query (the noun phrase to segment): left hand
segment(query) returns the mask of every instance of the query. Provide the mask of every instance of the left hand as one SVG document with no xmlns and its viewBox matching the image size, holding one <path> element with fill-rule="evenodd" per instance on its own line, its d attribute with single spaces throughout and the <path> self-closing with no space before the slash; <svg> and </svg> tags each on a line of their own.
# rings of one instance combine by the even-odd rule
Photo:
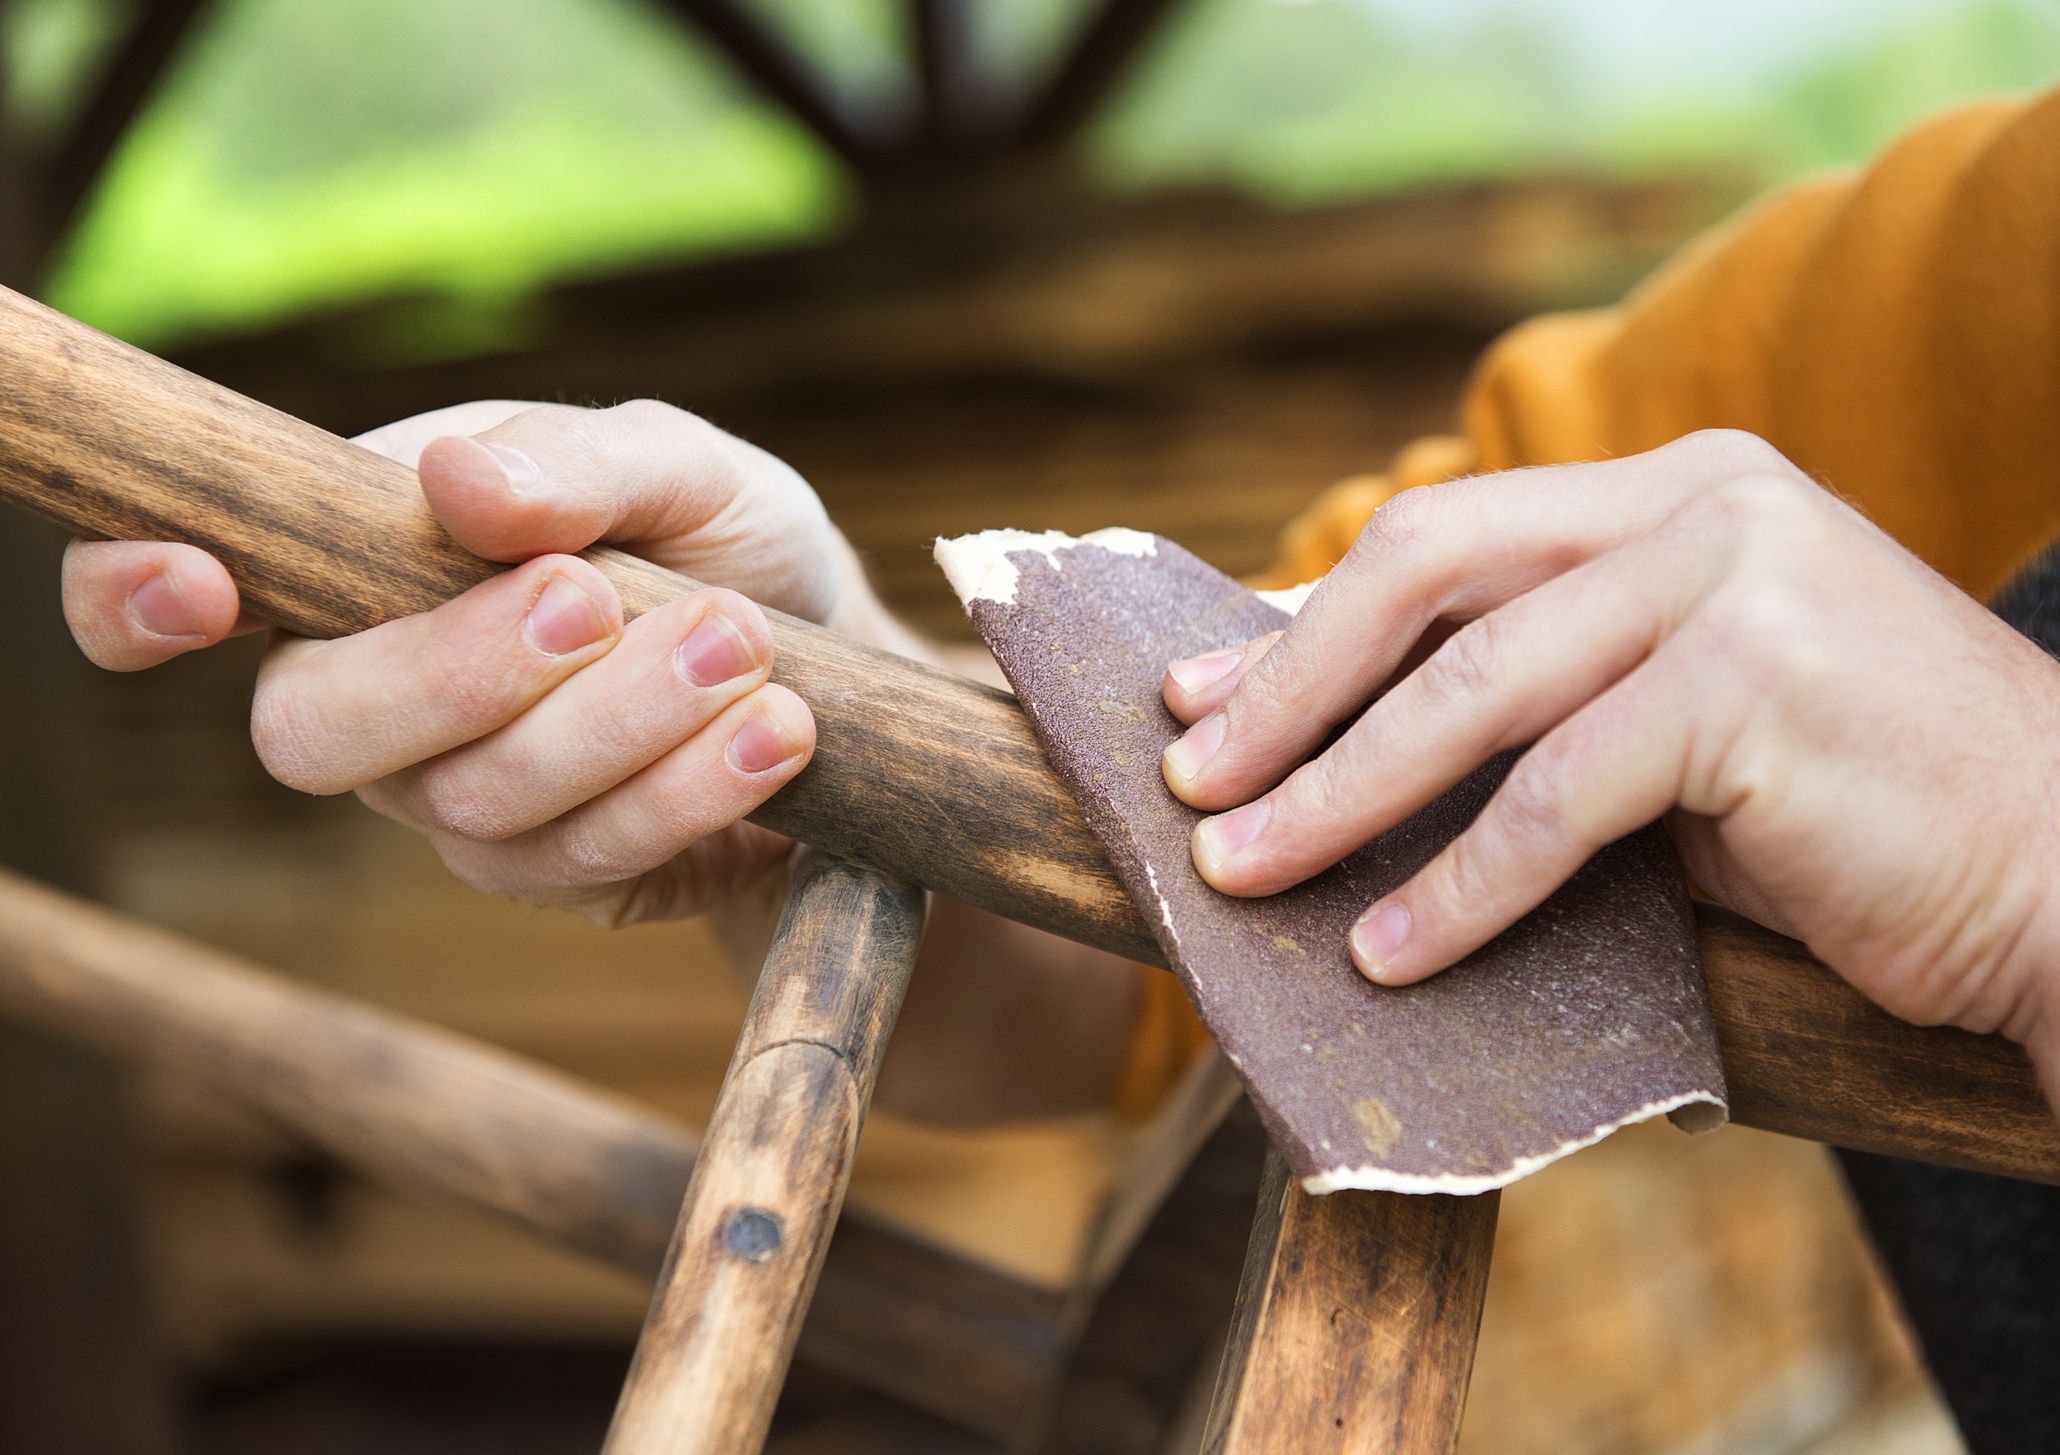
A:
<svg viewBox="0 0 2060 1455">
<path fill-rule="evenodd" d="M 1883 1007 L 1908 1020 L 2003 1032 L 2031 1046 L 2050 1091 L 2060 1087 L 2060 693 L 2060 666 L 1757 439 L 1716 431 L 1619 461 L 1496 474 L 1407 492 L 1386 503 L 1282 635 L 1171 666 L 1164 697 L 1190 730 L 1166 751 L 1164 776 L 1183 801 L 1218 813 L 1197 826 L 1192 852 L 1203 877 L 1230 895 L 1269 895 L 1318 873 L 1427 803 L 1499 751 L 1530 744 L 1477 820 L 1414 878 L 1365 913 L 1351 936 L 1354 962 L 1380 984 L 1408 985 L 1448 966 L 1535 907 L 1602 846 L 1662 816 L 1700 889 L 1754 919 L 1793 935 Z"/>
</svg>

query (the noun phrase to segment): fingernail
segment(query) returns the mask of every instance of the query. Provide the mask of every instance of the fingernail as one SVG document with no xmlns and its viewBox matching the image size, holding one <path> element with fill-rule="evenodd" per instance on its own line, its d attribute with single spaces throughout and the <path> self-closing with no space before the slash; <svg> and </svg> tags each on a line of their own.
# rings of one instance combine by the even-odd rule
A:
<svg viewBox="0 0 2060 1455">
<path fill-rule="evenodd" d="M 160 637 L 204 636 L 204 627 L 168 573 L 161 572 L 151 576 L 135 589 L 128 600 L 131 615 L 145 631 Z"/>
<path fill-rule="evenodd" d="M 1168 673 L 1182 690 L 1190 695 L 1196 694 L 1219 681 L 1233 669 L 1243 654 L 1243 648 L 1229 648 L 1174 662 L 1169 666 Z"/>
<path fill-rule="evenodd" d="M 783 764 L 801 751 L 802 744 L 791 736 L 783 723 L 767 711 L 761 710 L 752 715 L 732 738 L 726 751 L 727 759 L 736 770 L 747 775 L 760 773 Z"/>
<path fill-rule="evenodd" d="M 1412 918 L 1407 906 L 1394 900 L 1370 909 L 1358 922 L 1352 932 L 1353 947 L 1362 968 L 1375 982 L 1388 979 L 1388 963 L 1407 941 L 1412 930 Z"/>
<path fill-rule="evenodd" d="M 1212 864 L 1221 864 L 1247 846 L 1262 830 L 1270 814 L 1270 803 L 1262 799 L 1203 821 L 1197 831 L 1203 854 Z"/>
<path fill-rule="evenodd" d="M 518 494 L 532 493 L 542 485 L 541 472 L 535 460 L 526 452 L 516 447 L 482 440 L 481 444 L 500 461 L 512 490 Z"/>
<path fill-rule="evenodd" d="M 1182 780 L 1192 779 L 1218 751 L 1223 741 L 1226 725 L 1221 713 L 1210 714 L 1165 749 L 1164 759 L 1168 772 Z"/>
<path fill-rule="evenodd" d="M 564 577 L 553 575 L 532 605 L 525 626 L 525 634 L 533 646 L 548 655 L 557 656 L 572 653 L 601 640 L 608 632 L 607 620 L 590 596 Z"/>
<path fill-rule="evenodd" d="M 743 675 L 757 666 L 757 657 L 749 643 L 732 623 L 721 613 L 710 611 L 682 641 L 676 651 L 675 659 L 680 672 L 696 685 L 710 687 Z"/>
</svg>

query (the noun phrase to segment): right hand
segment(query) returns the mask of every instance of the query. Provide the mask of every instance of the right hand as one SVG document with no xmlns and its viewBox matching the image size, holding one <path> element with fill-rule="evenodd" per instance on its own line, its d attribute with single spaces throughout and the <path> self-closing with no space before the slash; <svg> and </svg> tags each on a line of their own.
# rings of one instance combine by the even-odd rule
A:
<svg viewBox="0 0 2060 1455">
<path fill-rule="evenodd" d="M 418 469 L 429 506 L 458 543 L 488 559 L 522 564 L 436 609 L 330 642 L 276 635 L 258 677 L 252 735 L 265 768 L 286 785 L 318 795 L 355 791 L 370 807 L 425 834 L 458 877 L 486 891 L 567 907 L 610 926 L 699 913 L 783 862 L 789 841 L 743 820 L 810 761 L 815 724 L 800 697 L 768 681 L 772 643 L 758 600 L 819 622 L 865 611 L 863 575 L 806 483 L 781 461 L 669 405 L 641 401 L 605 410 L 483 402 L 438 411 L 377 430 L 358 443 Z M 75 638 L 94 663 L 115 670 L 140 670 L 263 624 L 242 613 L 230 574 L 206 552 L 174 543 L 74 542 L 64 562 L 64 607 Z M 604 540 L 721 586 L 692 592 L 625 625 L 619 596 L 597 569 L 569 554 Z"/>
</svg>

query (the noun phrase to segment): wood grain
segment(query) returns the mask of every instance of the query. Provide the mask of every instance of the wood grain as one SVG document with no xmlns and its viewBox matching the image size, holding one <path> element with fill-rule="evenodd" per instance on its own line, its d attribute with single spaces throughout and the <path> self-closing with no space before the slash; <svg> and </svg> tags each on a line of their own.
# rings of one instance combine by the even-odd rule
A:
<svg viewBox="0 0 2060 1455">
<path fill-rule="evenodd" d="M 257 608 L 304 634 L 334 635 L 429 607 L 500 569 L 460 551 L 427 516 L 411 471 L 173 367 L 0 289 L 0 496 L 81 533 L 119 538 L 188 540 L 220 554 Z M 778 677 L 810 701 L 820 743 L 812 766 L 756 815 L 758 821 L 891 876 L 1146 963 L 1161 963 L 1144 925 L 1008 696 L 772 613 Z M 1704 913 L 1704 955 L 1739 1121 L 1776 1131 L 2060 1183 L 2060 1137 L 2020 1052 L 2000 1040 L 1904 1027 L 1863 1003 L 1792 941 L 1738 933 L 1727 917 Z M 636 612 L 693 587 L 687 579 L 612 551 L 589 553 Z M 1850 1082 L 1769 1047 L 1779 1037 L 1795 1047 L 1900 1045 L 1907 1051 L 1857 1068 Z M 2016 1134 L 1994 1137 L 1999 1103 Z"/>
<path fill-rule="evenodd" d="M 924 893 L 832 857 L 811 855 L 800 866 L 717 1102 L 605 1448 L 609 1455 L 728 1455 L 762 1448 L 842 1202 L 881 1058 L 920 945 L 925 909 Z"/>
<path fill-rule="evenodd" d="M 1698 905 L 1698 932 L 1731 1092 L 1733 1118 L 1741 1123 L 1833 1145 L 2048 1183 L 2060 1183 L 2060 1122 L 2044 1101 L 2024 1050 L 2001 1037 L 1906 1023 L 1887 1014 L 1789 940 L 1724 909 Z"/>
<path fill-rule="evenodd" d="M 329 638 L 432 607 L 504 568 L 460 550 L 426 511 L 413 471 L 135 350 L 3 288 L 0 292 L 0 497 L 88 537 L 183 540 L 210 550 L 230 568 L 252 609 L 301 634 Z M 1046 771 L 1040 749 L 1007 695 L 852 641 L 771 611 L 776 677 L 810 702 L 826 773 L 812 766 L 754 817 L 760 822 L 838 855 L 1041 927 L 1089 934 L 1124 953 L 1148 953 L 1151 943 L 1062 786 Z M 601 548 L 586 556 L 614 582 L 631 617 L 695 588 L 693 581 L 634 557 Z"/>
<path fill-rule="evenodd" d="M 1484 1300 L 1499 1193 L 1468 1197 L 1351 1192 L 1314 1199 L 1302 1191 L 1277 1153 L 1269 1150 L 1237 1302 L 1201 1447 L 1207 1455 L 1258 1455 L 1262 1452 L 1380 1452 L 1384 1455 L 1443 1455 L 1455 1448 Z"/>
<path fill-rule="evenodd" d="M 661 1267 L 674 1217 L 695 1164 L 696 1139 L 674 1124 L 548 1069 L 470 1039 L 286 979 L 13 875 L 0 872 L 0 1013 L 133 1065 L 152 1067 L 229 1097 L 383 1187 L 447 1199 L 494 1213 L 554 1243 L 652 1277 Z M 1058 1353 L 1062 1298 L 888 1229 L 846 1218 L 833 1243 L 801 1349 L 811 1361 L 990 1435 L 1011 1431 L 1051 1379 Z"/>
</svg>

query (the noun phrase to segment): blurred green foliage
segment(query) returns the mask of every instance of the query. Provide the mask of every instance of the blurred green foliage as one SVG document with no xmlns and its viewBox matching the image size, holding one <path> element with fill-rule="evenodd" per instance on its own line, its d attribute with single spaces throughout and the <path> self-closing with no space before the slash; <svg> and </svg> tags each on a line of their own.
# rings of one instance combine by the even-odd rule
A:
<svg viewBox="0 0 2060 1455">
<path fill-rule="evenodd" d="M 806 235 L 827 225 L 844 202 L 838 169 L 793 122 L 748 99 L 726 71 L 663 16 L 641 6 L 568 0 L 225 0 L 122 146 L 47 290 L 54 305 L 143 343 L 232 329 L 375 293 L 428 289 L 487 306 L 519 299 L 543 281 L 722 247 L 744 247 Z"/>
<path fill-rule="evenodd" d="M 2029 89 L 2060 78 L 2060 7 L 2047 0 L 1731 0 L 1723 5 L 1497 0 L 1196 0 L 1092 140 L 1092 159 L 1107 184 L 1128 187 L 1227 178 L 1280 203 L 1304 204 L 1445 181 L 1492 179 L 1556 169 L 1618 175 L 1715 168 L 1767 185 L 1809 169 L 1861 159 L 1924 114 L 1976 94 Z"/>
<path fill-rule="evenodd" d="M 807 238 L 834 228 L 853 200 L 837 167 L 799 127 L 759 100 L 677 22 L 639 0 L 221 0 L 107 171 L 45 291 L 55 305 L 147 345 L 240 329 L 377 294 L 439 299 L 439 323 L 415 347 L 464 351 L 520 334 L 526 298 L 550 280 Z M 1616 175 L 1712 167 L 1763 181 L 1863 155 L 1923 112 L 1979 91 L 2029 88 L 2060 72 L 2060 16 L 2051 0 L 1735 0 L 1723 7 L 1652 6 L 1643 0 L 1191 0 L 1081 146 L 1088 174 L 1112 190 L 1225 183 L 1288 206 L 1439 182 L 1580 169 Z M 55 132 L 122 18 L 121 0 L 17 0 L 5 14 L 7 104 L 19 128 Z M 910 82 L 900 0 L 756 0 L 850 102 L 889 114 L 907 105 Z M 976 6 L 978 54 L 1000 85 L 1024 85 L 1048 62 L 1090 0 L 995 0 Z"/>
</svg>

